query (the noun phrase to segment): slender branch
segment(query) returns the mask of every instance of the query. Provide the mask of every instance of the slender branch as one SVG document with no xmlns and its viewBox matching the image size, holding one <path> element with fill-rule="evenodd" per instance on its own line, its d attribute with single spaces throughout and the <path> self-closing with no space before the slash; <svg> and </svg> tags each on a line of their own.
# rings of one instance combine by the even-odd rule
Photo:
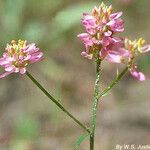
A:
<svg viewBox="0 0 150 150">
<path fill-rule="evenodd" d="M 110 91 L 120 80 L 120 78 L 121 80 L 123 76 L 127 73 L 129 66 L 127 67 L 115 78 L 107 88 L 103 90 L 101 94 L 99 94 L 98 99 L 99 99 Z"/>
<path fill-rule="evenodd" d="M 67 110 L 53 97 L 50 93 L 46 90 L 45 89 L 32 75 L 28 72 L 26 72 L 26 74 L 33 82 L 47 97 L 51 100 L 65 113 L 72 119 L 81 127 L 89 133 L 90 133 L 90 129 L 89 129 L 84 125 L 77 119 Z"/>
<path fill-rule="evenodd" d="M 95 135 L 96 121 L 97 112 L 98 100 L 98 96 L 100 88 L 100 73 L 101 67 L 100 69 L 101 63 L 101 59 L 100 61 L 99 56 L 96 61 L 96 77 L 95 86 L 93 100 L 92 116 L 92 127 L 90 137 L 90 150 L 94 150 L 94 141 Z"/>
</svg>

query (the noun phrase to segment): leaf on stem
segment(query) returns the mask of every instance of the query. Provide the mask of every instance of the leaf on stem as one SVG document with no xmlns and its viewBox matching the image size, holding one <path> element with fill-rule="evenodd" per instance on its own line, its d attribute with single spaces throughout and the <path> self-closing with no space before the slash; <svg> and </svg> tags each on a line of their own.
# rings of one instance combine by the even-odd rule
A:
<svg viewBox="0 0 150 150">
<path fill-rule="evenodd" d="M 104 97 L 108 95 L 110 93 L 108 92 L 102 95 L 102 97 Z"/>
<path fill-rule="evenodd" d="M 84 134 L 80 135 L 80 136 L 77 140 L 75 146 L 76 149 L 78 149 L 83 141 L 90 135 L 88 134 Z"/>
</svg>

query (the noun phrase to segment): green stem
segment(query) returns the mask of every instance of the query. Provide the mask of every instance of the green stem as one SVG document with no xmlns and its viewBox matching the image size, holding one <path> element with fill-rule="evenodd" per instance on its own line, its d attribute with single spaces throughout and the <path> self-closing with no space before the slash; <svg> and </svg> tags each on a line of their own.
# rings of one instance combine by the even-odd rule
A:
<svg viewBox="0 0 150 150">
<path fill-rule="evenodd" d="M 94 140 L 95 136 L 96 122 L 97 111 L 98 101 L 98 96 L 100 88 L 100 75 L 101 67 L 100 69 L 101 64 L 101 60 L 98 58 L 97 57 L 96 64 L 96 77 L 95 86 L 93 100 L 92 116 L 92 125 L 90 137 L 90 150 L 94 150 Z"/>
<path fill-rule="evenodd" d="M 33 82 L 47 97 L 51 100 L 65 113 L 72 119 L 81 127 L 89 133 L 90 133 L 90 130 L 77 119 L 68 111 L 52 96 L 49 92 L 45 90 L 45 89 L 32 75 L 28 72 L 26 72 L 26 74 Z"/>
<path fill-rule="evenodd" d="M 103 90 L 101 94 L 98 95 L 98 99 L 99 99 L 110 91 L 122 78 L 127 72 L 129 67 L 130 66 L 127 67 L 115 78 L 107 88 Z"/>
</svg>

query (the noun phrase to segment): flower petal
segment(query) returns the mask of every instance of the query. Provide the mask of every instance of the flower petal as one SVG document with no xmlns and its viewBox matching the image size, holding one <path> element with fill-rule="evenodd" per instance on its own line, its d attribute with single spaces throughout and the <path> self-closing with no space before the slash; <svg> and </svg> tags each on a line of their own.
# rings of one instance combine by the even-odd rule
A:
<svg viewBox="0 0 150 150">
<path fill-rule="evenodd" d="M 81 53 L 82 56 L 86 58 L 91 59 L 93 58 L 93 54 L 89 54 L 84 51 Z"/>
<path fill-rule="evenodd" d="M 26 68 L 20 68 L 20 70 L 19 70 L 21 74 L 25 74 L 26 72 Z"/>
<path fill-rule="evenodd" d="M 136 69 L 136 65 L 135 67 L 134 64 L 130 70 L 131 75 L 140 81 L 145 81 L 145 76 L 142 72 L 138 72 Z"/>
<path fill-rule="evenodd" d="M 106 59 L 108 62 L 115 63 L 121 63 L 122 56 L 112 51 L 111 53 L 110 51 L 106 57 Z"/>
<path fill-rule="evenodd" d="M 12 71 L 13 71 L 14 67 L 12 66 L 7 66 L 6 68 L 5 66 L 5 71 L 9 72 Z"/>
<path fill-rule="evenodd" d="M 121 12 L 116 12 L 118 13 L 114 13 L 110 15 L 110 19 L 117 19 L 122 16 L 123 13 Z"/>
<path fill-rule="evenodd" d="M 145 79 L 146 79 L 144 74 L 141 72 L 139 72 L 139 80 L 141 81 L 145 81 Z"/>
<path fill-rule="evenodd" d="M 0 74 L 0 78 L 3 78 L 7 76 L 12 73 L 14 72 L 6 72 L 2 74 Z"/>
<path fill-rule="evenodd" d="M 38 62 L 38 61 L 42 60 L 43 56 L 43 53 L 41 52 L 35 52 L 37 53 L 33 53 L 30 58 L 30 60 L 29 58 L 30 63 Z"/>
<path fill-rule="evenodd" d="M 106 36 L 111 36 L 112 34 L 112 32 L 110 31 L 108 31 L 103 34 Z"/>
<path fill-rule="evenodd" d="M 142 53 L 146 53 L 146 52 L 150 51 L 150 45 L 147 45 L 143 47 L 142 46 L 141 51 Z"/>
<path fill-rule="evenodd" d="M 2 66 L 8 64 L 9 62 L 9 61 L 5 59 L 7 58 L 2 58 L 4 57 L 0 58 L 0 65 Z"/>
</svg>

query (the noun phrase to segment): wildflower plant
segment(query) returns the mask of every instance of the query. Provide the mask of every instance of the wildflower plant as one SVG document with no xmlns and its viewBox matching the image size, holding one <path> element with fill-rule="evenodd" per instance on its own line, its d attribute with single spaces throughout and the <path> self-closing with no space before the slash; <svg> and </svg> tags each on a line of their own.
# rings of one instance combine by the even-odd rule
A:
<svg viewBox="0 0 150 150">
<path fill-rule="evenodd" d="M 40 61 L 43 57 L 43 53 L 36 47 L 34 43 L 30 44 L 27 44 L 27 41 L 23 40 L 19 40 L 17 41 L 13 40 L 12 39 L 11 44 L 7 44 L 6 49 L 5 47 L 5 52 L 3 54 L 2 58 L 0 58 L 0 66 L 2 66 L 3 67 L 5 71 L 4 73 L 0 75 L 0 78 L 2 78 L 12 73 L 16 73 L 20 72 L 21 74 L 25 74 L 26 72 L 26 68 L 28 64 L 33 63 Z"/>
<path fill-rule="evenodd" d="M 124 31 L 124 22 L 121 17 L 123 13 L 121 12 L 114 12 L 112 5 L 108 6 L 102 3 L 97 9 L 96 5 L 90 13 L 84 13 L 83 15 L 82 24 L 85 29 L 85 32 L 78 35 L 81 40 L 85 46 L 85 50 L 80 54 L 87 59 L 92 60 L 96 62 L 96 78 L 94 92 L 93 96 L 92 119 L 91 126 L 88 127 L 81 122 L 74 116 L 56 99 L 27 71 L 27 65 L 43 60 L 43 53 L 34 43 L 28 44 L 26 40 L 17 40 L 19 41 L 12 40 L 11 43 L 6 45 L 5 51 L 0 59 L 0 66 L 4 67 L 5 73 L 0 74 L 0 78 L 5 77 L 13 73 L 19 73 L 27 75 L 40 90 L 51 100 L 65 113 L 87 133 L 80 137 L 77 142 L 77 148 L 85 138 L 89 136 L 90 150 L 94 150 L 94 144 L 96 125 L 96 120 L 98 104 L 99 100 L 111 90 L 125 74 L 129 71 L 133 77 L 141 81 L 145 81 L 145 75 L 141 72 L 137 71 L 136 58 L 141 55 L 145 53 L 150 51 L 150 45 L 145 45 L 145 41 L 141 38 L 133 41 L 127 38 L 121 37 L 117 34 Z M 110 63 L 115 63 L 125 65 L 125 69 L 119 74 L 119 72 L 116 77 L 110 84 L 110 85 L 100 92 L 100 80 L 101 66 L 103 61 L 107 61 Z"/>
</svg>

